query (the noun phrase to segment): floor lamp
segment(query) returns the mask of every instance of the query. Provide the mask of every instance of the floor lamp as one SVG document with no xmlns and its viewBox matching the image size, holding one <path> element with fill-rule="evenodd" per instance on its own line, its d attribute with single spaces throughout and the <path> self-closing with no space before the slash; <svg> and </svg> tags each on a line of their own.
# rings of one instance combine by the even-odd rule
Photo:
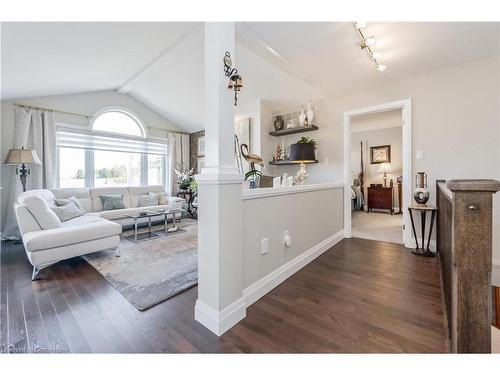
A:
<svg viewBox="0 0 500 375">
<path fill-rule="evenodd" d="M 18 166 L 21 165 L 21 168 L 16 168 L 16 174 L 20 174 L 20 178 L 24 193 L 26 190 L 26 185 L 27 177 L 30 173 L 30 169 L 26 169 L 26 164 L 42 164 L 35 150 L 26 149 L 25 150 L 23 146 L 21 149 L 10 149 L 6 158 L 4 162 L 5 165 L 14 165 Z"/>
</svg>

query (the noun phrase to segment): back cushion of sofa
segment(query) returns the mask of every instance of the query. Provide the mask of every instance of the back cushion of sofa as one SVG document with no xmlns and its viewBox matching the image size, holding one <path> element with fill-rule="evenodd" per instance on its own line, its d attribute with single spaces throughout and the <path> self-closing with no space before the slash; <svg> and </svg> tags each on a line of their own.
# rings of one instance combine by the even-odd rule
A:
<svg viewBox="0 0 500 375">
<path fill-rule="evenodd" d="M 19 203 L 23 204 L 25 200 L 30 198 L 30 197 L 34 195 L 39 197 L 43 199 L 50 205 L 54 205 L 54 201 L 55 197 L 53 193 L 50 190 L 46 189 L 33 189 L 35 190 L 30 190 L 19 194 L 16 199 Z"/>
<path fill-rule="evenodd" d="M 130 200 L 131 207 L 135 208 L 138 207 L 139 196 L 143 195 L 147 195 L 150 192 L 158 193 L 163 192 L 165 191 L 163 186 L 161 185 L 147 185 L 145 186 L 132 186 L 128 187 L 128 189 Z"/>
<path fill-rule="evenodd" d="M 102 188 L 93 188 L 89 189 L 92 202 L 93 210 L 95 212 L 103 211 L 103 206 L 102 201 L 100 197 L 102 195 L 123 195 L 123 201 L 125 208 L 130 208 L 131 206 L 129 194 L 127 187 L 104 187 Z"/>
<path fill-rule="evenodd" d="M 23 204 L 26 205 L 29 211 L 35 219 L 40 227 L 44 230 L 53 229 L 61 227 L 61 221 L 54 211 L 50 208 L 49 203 L 43 196 L 33 194 L 21 198 L 20 201 L 18 196 L 18 201 Z"/>
<path fill-rule="evenodd" d="M 81 204 L 83 208 L 86 212 L 93 212 L 92 200 L 90 194 L 89 189 L 85 188 L 59 188 L 57 189 L 51 189 L 51 191 L 57 199 L 68 199 L 73 196 L 76 197 Z"/>
</svg>

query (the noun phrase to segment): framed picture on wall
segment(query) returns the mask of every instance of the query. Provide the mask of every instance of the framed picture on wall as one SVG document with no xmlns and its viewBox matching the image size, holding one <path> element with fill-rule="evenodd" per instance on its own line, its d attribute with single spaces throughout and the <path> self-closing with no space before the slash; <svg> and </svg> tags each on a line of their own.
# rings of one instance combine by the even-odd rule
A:
<svg viewBox="0 0 500 375">
<path fill-rule="evenodd" d="M 389 145 L 385 145 L 383 146 L 378 146 L 370 147 L 370 160 L 371 164 L 390 163 L 391 161 L 391 146 Z"/>
</svg>

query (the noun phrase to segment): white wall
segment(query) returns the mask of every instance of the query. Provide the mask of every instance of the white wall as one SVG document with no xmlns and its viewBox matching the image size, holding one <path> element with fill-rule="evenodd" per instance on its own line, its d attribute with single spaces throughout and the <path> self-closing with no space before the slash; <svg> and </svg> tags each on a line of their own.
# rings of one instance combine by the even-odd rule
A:
<svg viewBox="0 0 500 375">
<path fill-rule="evenodd" d="M 353 132 L 351 135 L 351 177 L 358 177 L 360 170 L 360 143 L 363 142 L 363 149 L 365 176 L 364 174 L 365 197 L 368 195 L 366 189 L 370 184 L 383 183 L 382 175 L 378 170 L 381 164 L 370 164 L 370 147 L 386 145 L 391 145 L 391 172 L 386 174 L 388 187 L 392 178 L 396 185 L 396 177 L 402 175 L 402 138 L 401 115 L 401 110 L 389 112 L 399 112 L 399 122 L 400 126 L 380 129 Z M 393 194 L 393 207 L 398 207 L 398 201 L 396 193 Z M 358 119 L 354 118 L 351 125 L 358 125 Z M 365 117 L 372 117 L 370 116 L 363 116 L 363 126 L 367 123 Z M 377 119 L 374 125 L 380 125 Z"/>
<path fill-rule="evenodd" d="M 308 166 L 310 182 L 336 181 L 343 179 L 343 112 L 408 98 L 412 99 L 412 117 L 413 171 L 427 171 L 431 193 L 430 204 L 435 203 L 435 179 L 468 178 L 500 178 L 499 85 L 499 57 L 493 57 L 402 80 L 341 97 L 325 99 L 315 103 L 319 130 L 314 136 L 319 140 L 319 164 Z M 494 260 L 500 264 L 500 197 L 496 197 L 494 225 Z M 416 160 L 415 153 L 418 149 L 425 152 L 424 160 Z"/>
<path fill-rule="evenodd" d="M 243 250 L 244 272 L 244 288 L 247 288 L 269 274 L 343 229 L 343 187 L 331 187 L 324 190 L 282 195 L 252 199 L 244 198 L 243 203 Z M 283 241 L 284 230 L 288 230 L 293 244 L 289 247 L 285 247 Z M 267 238 L 269 249 L 268 254 L 261 254 L 261 242 L 262 238 Z M 257 189 L 264 192 L 278 189 Z M 302 187 L 295 187 L 288 190 L 297 191 Z M 250 190 L 247 194 L 253 194 Z"/>
<path fill-rule="evenodd" d="M 101 108 L 113 106 L 122 107 L 130 110 L 136 114 L 143 122 L 148 127 L 152 127 L 162 129 L 183 130 L 155 112 L 137 100 L 127 95 L 123 95 L 113 91 L 101 91 L 88 93 L 20 99 L 5 101 L 1 101 L 1 161 L 3 162 L 9 150 L 12 146 L 14 133 L 14 102 L 19 103 L 77 113 L 92 115 Z M 89 119 L 59 113 L 55 113 L 56 122 L 69 123 L 86 127 L 89 123 Z M 2 165 L 1 182 L 1 186 L 5 186 L 8 182 L 8 167 Z M 6 194 L 2 194 L 1 199 L 1 214 L 2 222 L 7 209 Z M 149 132 L 151 136 L 165 136 L 165 132 L 157 129 L 151 129 Z"/>
</svg>

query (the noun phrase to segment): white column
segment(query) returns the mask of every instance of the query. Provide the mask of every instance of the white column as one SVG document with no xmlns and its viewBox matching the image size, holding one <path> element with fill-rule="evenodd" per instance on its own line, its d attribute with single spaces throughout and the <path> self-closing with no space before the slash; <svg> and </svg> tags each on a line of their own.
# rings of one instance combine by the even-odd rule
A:
<svg viewBox="0 0 500 375">
<path fill-rule="evenodd" d="M 242 296 L 243 284 L 242 231 L 242 202 L 241 197 L 243 176 L 238 173 L 233 156 L 234 118 L 234 93 L 227 88 L 228 78 L 224 75 L 223 60 L 226 51 L 230 51 L 235 66 L 235 32 L 234 23 L 205 23 L 205 128 L 206 166 L 196 178 L 199 183 L 198 238 L 198 297 L 195 308 L 195 319 L 218 335 L 222 335 L 229 328 L 245 317 L 246 309 Z"/>
</svg>

